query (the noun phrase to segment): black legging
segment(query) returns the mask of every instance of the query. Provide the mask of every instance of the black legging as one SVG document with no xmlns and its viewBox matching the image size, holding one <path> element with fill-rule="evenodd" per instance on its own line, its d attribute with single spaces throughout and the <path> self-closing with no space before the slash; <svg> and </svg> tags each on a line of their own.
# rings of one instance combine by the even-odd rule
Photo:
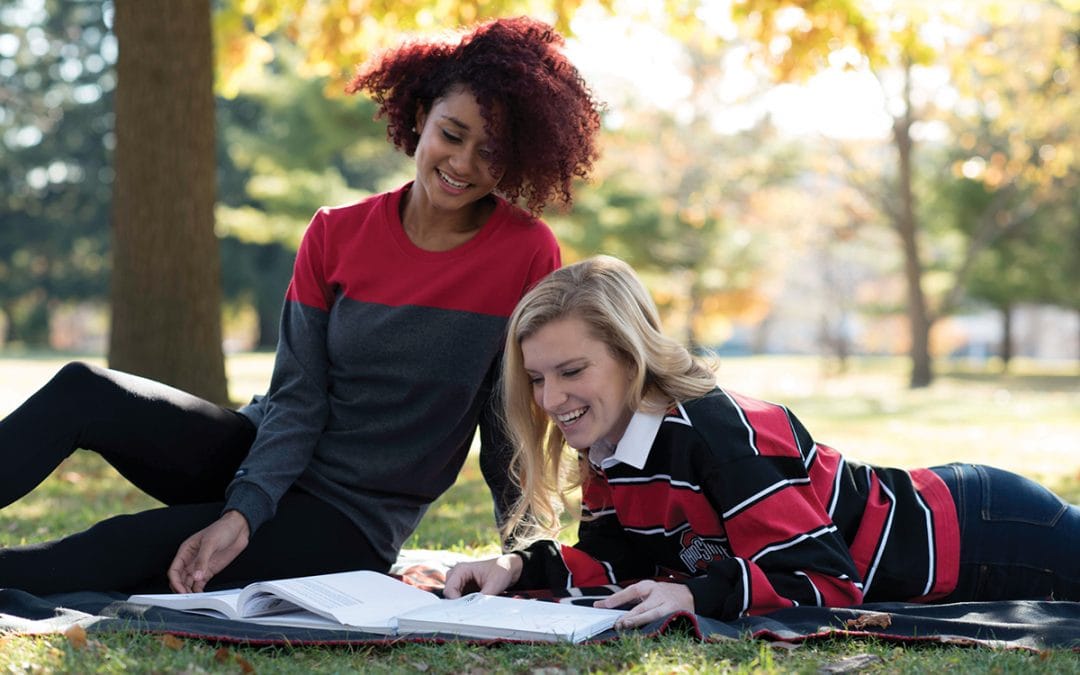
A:
<svg viewBox="0 0 1080 675">
<path fill-rule="evenodd" d="M 132 483 L 168 506 L 133 514 L 109 518 L 80 533 L 45 543 L 0 549 L 0 587 L 16 588 L 39 594 L 75 590 L 164 591 L 167 586 L 166 571 L 181 542 L 222 514 L 224 491 L 254 440 L 255 428 L 245 416 L 154 381 L 81 363 L 71 363 L 0 423 L 0 509 L 30 492 L 78 447 L 98 453 Z M 351 569 L 386 570 L 391 562 L 376 554 L 363 532 L 337 509 L 296 488 L 282 497 L 275 516 L 254 533 L 246 550 L 211 581 L 210 588 L 234 586 L 253 580 L 314 574 Z"/>
</svg>

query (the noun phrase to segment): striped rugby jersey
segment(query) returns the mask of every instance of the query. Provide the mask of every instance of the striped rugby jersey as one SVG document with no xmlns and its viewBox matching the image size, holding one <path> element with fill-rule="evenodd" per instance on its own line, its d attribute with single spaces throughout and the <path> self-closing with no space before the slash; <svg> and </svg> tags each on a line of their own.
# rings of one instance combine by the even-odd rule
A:
<svg viewBox="0 0 1080 675">
<path fill-rule="evenodd" d="M 274 368 L 268 394 L 241 411 L 258 426 L 254 444 L 227 491 L 226 509 L 240 510 L 254 530 L 273 515 L 279 498 L 294 485 L 338 508 L 367 533 L 373 546 L 390 562 L 416 526 L 428 505 L 454 482 L 480 423 L 482 466 L 502 462 L 502 472 L 484 471 L 489 480 L 506 481 L 509 444 L 494 422 L 493 388 L 507 320 L 520 297 L 537 281 L 560 265 L 559 247 L 548 226 L 500 198 L 491 217 L 470 240 L 446 252 L 433 252 L 417 248 L 404 232 L 398 211 L 406 187 L 344 206 L 318 210 L 304 235 L 286 295 Z"/>
<path fill-rule="evenodd" d="M 677 406 L 664 415 L 636 413 L 612 457 L 594 450 L 582 456 L 586 472 L 578 544 L 570 548 L 545 539 L 520 552 L 525 562 L 517 588 L 602 586 L 649 578 L 683 581 L 693 593 L 697 614 L 725 619 L 799 605 L 845 606 L 874 601 L 928 601 L 945 596 L 955 588 L 959 563 L 959 533 L 954 503 L 945 483 L 929 469 L 904 470 L 876 467 L 849 461 L 832 448 L 817 443 L 787 408 L 720 389 Z"/>
</svg>

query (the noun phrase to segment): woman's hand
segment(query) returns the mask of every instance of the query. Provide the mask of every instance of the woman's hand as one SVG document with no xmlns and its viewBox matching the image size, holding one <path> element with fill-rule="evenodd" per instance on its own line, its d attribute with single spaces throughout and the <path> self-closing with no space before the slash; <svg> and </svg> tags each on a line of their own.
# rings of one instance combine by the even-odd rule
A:
<svg viewBox="0 0 1080 675">
<path fill-rule="evenodd" d="M 173 591 L 179 593 L 202 592 L 210 579 L 234 560 L 247 546 L 250 534 L 250 529 L 246 519 L 237 511 L 230 510 L 223 514 L 218 520 L 193 535 L 183 542 L 168 570 L 168 578 Z"/>
<path fill-rule="evenodd" d="M 511 586 L 520 578 L 523 562 L 520 556 L 508 553 L 499 557 L 481 561 L 460 563 L 453 566 L 447 574 L 444 590 L 444 597 L 452 599 L 460 597 L 469 590 L 478 589 L 482 594 L 497 595 Z"/>
<path fill-rule="evenodd" d="M 694 599 L 688 587 L 682 584 L 646 580 L 634 584 L 602 600 L 595 602 L 594 606 L 604 608 L 615 608 L 626 604 L 635 603 L 634 607 L 616 621 L 613 628 L 622 629 L 642 626 L 678 611 L 694 612 Z"/>
</svg>

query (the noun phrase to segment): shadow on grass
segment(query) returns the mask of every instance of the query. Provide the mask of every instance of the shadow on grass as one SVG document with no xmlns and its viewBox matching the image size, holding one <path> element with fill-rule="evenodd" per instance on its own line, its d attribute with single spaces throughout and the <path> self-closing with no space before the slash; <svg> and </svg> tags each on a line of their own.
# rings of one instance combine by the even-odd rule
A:
<svg viewBox="0 0 1080 675">
<path fill-rule="evenodd" d="M 1048 374 L 1044 373 L 1034 374 L 1017 374 L 988 371 L 979 371 L 956 369 L 942 369 L 938 376 L 943 380 L 952 380 L 958 383 L 992 386 L 1011 390 L 1054 393 L 1080 393 L 1080 374 Z"/>
<path fill-rule="evenodd" d="M 135 512 L 160 506 L 158 502 L 133 486 L 98 456 L 90 453 L 78 452 L 66 460 L 40 485 L 28 495 L 0 511 L 0 545 L 8 546 L 45 541 L 83 530 L 104 518 L 118 514 Z"/>
</svg>

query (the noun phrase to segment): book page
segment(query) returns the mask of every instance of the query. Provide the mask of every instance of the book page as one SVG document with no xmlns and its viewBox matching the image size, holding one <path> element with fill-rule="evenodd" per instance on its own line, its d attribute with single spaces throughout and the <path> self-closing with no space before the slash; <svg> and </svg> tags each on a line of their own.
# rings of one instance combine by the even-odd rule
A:
<svg viewBox="0 0 1080 675">
<path fill-rule="evenodd" d="M 475 593 L 455 600 L 445 600 L 436 605 L 422 607 L 399 616 L 399 632 L 441 632 L 485 638 L 510 638 L 552 641 L 559 640 L 580 641 L 611 627 L 624 610 L 605 609 Z"/>
<path fill-rule="evenodd" d="M 245 597 L 243 606 L 238 609 L 238 615 L 245 618 L 257 617 L 285 613 L 294 613 L 300 610 L 307 611 L 295 603 L 268 592 L 259 592 Z"/>
<path fill-rule="evenodd" d="M 137 594 L 129 597 L 127 601 L 134 604 L 157 606 L 186 611 L 197 611 L 203 614 L 228 618 L 238 618 L 238 600 L 241 595 L 241 589 L 228 589 L 216 591 L 197 593 Z"/>
<path fill-rule="evenodd" d="M 242 601 L 256 594 L 270 592 L 312 612 L 337 620 L 341 624 L 377 632 L 385 632 L 396 625 L 396 614 L 421 605 L 440 602 L 436 595 L 404 583 L 386 575 L 369 571 L 348 572 L 256 583 L 245 588 Z"/>
</svg>

